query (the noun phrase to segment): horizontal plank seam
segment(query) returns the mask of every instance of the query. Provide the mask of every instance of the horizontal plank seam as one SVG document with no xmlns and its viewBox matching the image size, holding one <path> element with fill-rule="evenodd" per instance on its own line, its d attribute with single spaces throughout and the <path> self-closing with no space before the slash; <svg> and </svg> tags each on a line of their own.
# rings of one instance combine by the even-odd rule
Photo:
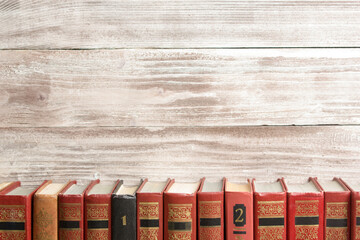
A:
<svg viewBox="0 0 360 240">
<path fill-rule="evenodd" d="M 243 128 L 250 127 L 248 128 L 255 127 L 253 128 L 260 127 L 315 127 L 360 127 L 360 124 L 318 124 L 288 125 L 282 125 L 277 125 L 194 125 L 190 126 L 184 125 L 170 125 L 162 126 L 158 125 L 144 126 L 119 126 L 121 125 L 115 126 L 108 125 L 104 126 L 75 126 L 77 125 L 71 126 L 36 126 L 32 127 L 28 126 L 24 127 L 18 126 L 0 127 L 0 131 L 2 129 L 57 129 L 76 128 L 80 128 L 78 129 L 85 128 L 127 128 L 168 128 Z"/>
</svg>

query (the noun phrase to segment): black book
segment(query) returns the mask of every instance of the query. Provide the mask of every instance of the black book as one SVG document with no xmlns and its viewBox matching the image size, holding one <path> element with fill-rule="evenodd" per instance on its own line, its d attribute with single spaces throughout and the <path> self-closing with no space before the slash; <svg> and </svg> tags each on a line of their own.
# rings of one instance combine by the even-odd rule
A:
<svg viewBox="0 0 360 240">
<path fill-rule="evenodd" d="M 142 182 L 132 185 L 125 185 L 123 181 L 120 181 L 118 187 L 114 192 L 112 196 L 111 208 L 112 216 L 112 240 L 136 240 L 136 230 L 137 232 L 136 223 L 137 216 L 136 207 L 136 194 L 137 190 L 142 186 Z"/>
</svg>

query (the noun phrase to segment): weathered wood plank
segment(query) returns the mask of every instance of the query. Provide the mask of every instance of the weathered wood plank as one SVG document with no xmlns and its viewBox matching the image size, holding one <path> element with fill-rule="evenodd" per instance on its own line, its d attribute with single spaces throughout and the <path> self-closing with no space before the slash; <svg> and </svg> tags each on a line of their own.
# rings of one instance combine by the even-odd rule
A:
<svg viewBox="0 0 360 240">
<path fill-rule="evenodd" d="M 80 51 L 0 51 L 0 127 L 41 126 L 177 126 L 245 125 L 334 124 L 360 124 L 360 49 L 266 49 L 232 50 L 102 50 Z"/>
<path fill-rule="evenodd" d="M 325 178 L 340 176 L 353 180 L 358 179 L 360 168 L 358 164 L 360 153 L 360 127 L 355 126 L 339 127 L 288 127 L 213 127 L 121 128 L 0 128 L 0 181 L 11 180 L 19 180 L 29 183 L 38 183 L 44 179 L 51 178 L 57 180 L 73 178 L 83 180 L 94 178 L 94 174 L 98 174 L 105 180 L 120 178 L 133 179 L 143 177 L 149 177 L 153 179 L 163 179 L 167 177 L 175 177 L 181 179 L 191 179 L 207 176 L 215 179 L 224 176 L 237 179 L 243 179 L 247 177 L 255 177 L 261 180 L 271 180 L 283 176 L 291 180 L 304 179 L 309 176 L 317 176 Z"/>
<path fill-rule="evenodd" d="M 1 0 L 0 5 L 0 49 L 9 49 L 30 48 L 34 49 L 63 48 L 164 48 L 253 47 L 319 47 L 360 46 L 360 3 L 356 0 L 321 1 L 317 0 L 281 0 L 277 1 L 269 0 L 239 1 L 227 0 L 223 1 L 213 0 L 174 0 L 170 1 L 160 0 L 64 0 L 60 1 L 52 0 Z"/>
</svg>

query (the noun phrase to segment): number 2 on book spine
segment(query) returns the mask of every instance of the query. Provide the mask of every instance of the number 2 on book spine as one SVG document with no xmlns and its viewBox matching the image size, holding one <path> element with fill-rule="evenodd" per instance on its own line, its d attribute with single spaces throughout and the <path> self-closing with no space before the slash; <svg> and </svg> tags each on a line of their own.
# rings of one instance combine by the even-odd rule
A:
<svg viewBox="0 0 360 240">
<path fill-rule="evenodd" d="M 123 226 L 126 226 L 126 215 L 122 217 L 122 222 Z"/>
<path fill-rule="evenodd" d="M 235 226 L 242 227 L 246 225 L 246 208 L 244 204 L 235 204 L 233 208 L 233 219 Z"/>
</svg>

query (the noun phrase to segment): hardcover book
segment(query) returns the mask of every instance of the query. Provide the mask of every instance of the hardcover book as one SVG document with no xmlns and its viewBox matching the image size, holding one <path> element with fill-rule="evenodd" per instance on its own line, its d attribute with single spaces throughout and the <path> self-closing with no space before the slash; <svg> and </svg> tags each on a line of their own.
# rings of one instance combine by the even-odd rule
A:
<svg viewBox="0 0 360 240">
<path fill-rule="evenodd" d="M 85 194 L 85 239 L 88 240 L 100 239 L 103 240 L 111 240 L 111 197 L 119 182 L 119 181 L 109 183 L 105 183 L 99 182 L 88 188 Z"/>
<path fill-rule="evenodd" d="M 176 182 L 172 180 L 167 188 L 164 193 L 164 239 L 177 239 L 196 240 L 197 234 L 196 236 L 197 207 L 196 194 L 200 186 L 201 188 L 202 181 L 188 183 L 180 182 Z"/>
<path fill-rule="evenodd" d="M 99 180 L 90 182 L 90 184 L 80 185 L 75 182 L 72 182 L 69 187 L 63 190 L 59 195 L 59 240 L 84 240 L 84 195 L 86 190 L 99 182 Z"/>
<path fill-rule="evenodd" d="M 287 189 L 288 193 L 287 201 L 288 205 L 288 210 L 287 214 L 288 218 L 287 227 L 287 239 L 291 240 L 310 239 L 317 239 L 322 240 L 324 236 L 323 237 L 324 221 L 324 195 L 322 190 L 317 183 L 313 178 L 309 178 L 309 181 L 303 184 L 286 184 L 284 180 L 282 180 Z"/>
<path fill-rule="evenodd" d="M 351 192 L 337 177 L 332 180 L 319 180 L 315 179 L 319 184 L 324 192 L 324 203 L 325 211 L 324 230 L 325 238 L 330 240 L 335 239 L 350 239 L 350 202 Z"/>
<path fill-rule="evenodd" d="M 360 184 L 357 184 L 343 181 L 342 179 L 338 179 L 351 191 L 351 205 L 350 203 L 351 208 L 350 215 L 350 219 L 351 239 L 354 240 L 360 240 Z"/>
<path fill-rule="evenodd" d="M 201 240 L 220 240 L 224 239 L 224 201 L 225 179 L 215 182 L 211 182 L 205 179 L 202 186 L 197 193 L 198 205 L 198 239 Z"/>
<path fill-rule="evenodd" d="M 225 190 L 225 215 L 226 237 L 227 240 L 236 240 L 240 239 L 245 240 L 252 240 L 254 235 L 253 232 L 253 190 L 249 180 L 248 179 L 247 183 L 237 183 L 226 181 Z"/>
<path fill-rule="evenodd" d="M 259 182 L 254 179 L 252 183 L 254 192 L 254 230 L 255 240 L 269 239 L 286 240 L 286 218 L 287 198 L 286 189 L 281 180 L 274 182 L 269 183 Z"/>
<path fill-rule="evenodd" d="M 120 181 L 119 185 L 112 195 L 112 239 L 119 240 L 125 239 L 130 240 L 136 240 L 136 193 L 140 186 L 141 188 L 141 183 L 131 184 L 124 184 L 124 181 Z"/>
<path fill-rule="evenodd" d="M 0 193 L 0 221 L 1 225 L 0 234 L 0 239 L 3 240 L 13 239 L 22 240 L 31 240 L 32 234 L 32 198 L 37 189 L 47 182 L 46 181 L 40 186 L 21 186 L 21 182 L 15 182 L 12 184 L 5 185 L 9 187 L 4 188 Z"/>
<path fill-rule="evenodd" d="M 166 181 L 160 182 L 149 181 L 145 178 L 143 187 L 139 189 L 136 195 L 137 207 L 137 240 L 162 240 L 163 238 L 163 193 L 170 182 L 170 178 Z"/>
<path fill-rule="evenodd" d="M 58 195 L 63 189 L 68 187 L 68 185 L 72 184 L 71 182 L 67 184 L 65 183 L 53 183 L 52 181 L 48 181 L 35 193 L 34 198 L 33 225 L 33 240 L 45 240 L 43 239 L 51 240 L 58 240 Z"/>
</svg>

